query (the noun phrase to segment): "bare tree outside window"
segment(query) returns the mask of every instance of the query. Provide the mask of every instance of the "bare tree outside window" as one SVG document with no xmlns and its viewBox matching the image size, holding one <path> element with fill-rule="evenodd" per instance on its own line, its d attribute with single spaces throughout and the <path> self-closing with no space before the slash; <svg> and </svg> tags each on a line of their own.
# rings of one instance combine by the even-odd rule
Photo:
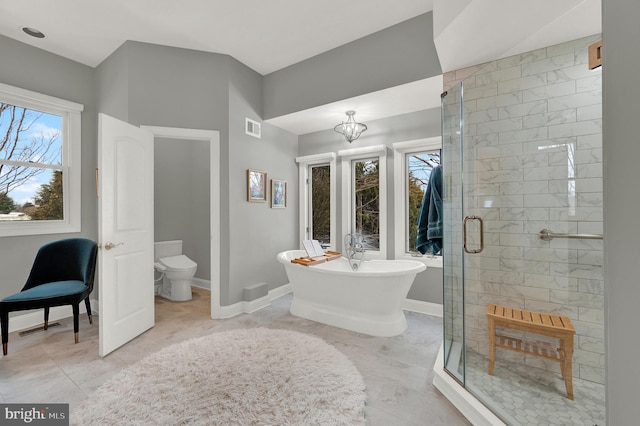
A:
<svg viewBox="0 0 640 426">
<path fill-rule="evenodd" d="M 408 196 L 407 247 L 408 252 L 417 252 L 416 248 L 417 228 L 417 220 L 420 210 L 423 197 L 433 168 L 440 164 L 440 150 L 433 152 L 420 152 L 407 154 L 408 187 L 407 192 Z"/>
<path fill-rule="evenodd" d="M 380 246 L 379 222 L 380 212 L 380 189 L 379 160 L 361 160 L 353 162 L 354 180 L 353 186 L 354 200 L 354 226 L 355 232 L 361 234 L 364 238 L 365 249 L 379 250 Z"/>
<path fill-rule="evenodd" d="M 310 166 L 311 184 L 311 190 L 312 238 L 327 246 L 331 244 L 330 211 L 330 190 L 331 186 L 330 175 L 330 165 L 320 165 L 318 166 Z"/>
<path fill-rule="evenodd" d="M 62 117 L 6 103 L 0 103 L 0 197 L 4 200 L 2 213 L 22 212 L 31 220 L 53 220 L 62 219 L 62 171 L 59 170 L 62 163 Z"/>
</svg>

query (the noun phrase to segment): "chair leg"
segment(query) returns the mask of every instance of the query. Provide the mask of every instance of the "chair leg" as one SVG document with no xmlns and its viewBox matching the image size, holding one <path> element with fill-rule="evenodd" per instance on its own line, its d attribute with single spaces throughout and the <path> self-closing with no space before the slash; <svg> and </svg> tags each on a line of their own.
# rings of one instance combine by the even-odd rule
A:
<svg viewBox="0 0 640 426">
<path fill-rule="evenodd" d="M 79 334 L 78 336 L 79 328 L 79 303 L 76 303 L 72 304 L 73 313 L 74 335 L 74 339 L 75 343 L 78 343 L 79 339 Z"/>
<path fill-rule="evenodd" d="M 2 337 L 3 355 L 7 355 L 8 351 L 8 325 L 9 319 L 8 312 L 1 312 L 0 314 L 1 330 Z"/>
<path fill-rule="evenodd" d="M 91 324 L 93 324 L 92 318 L 92 314 L 89 297 L 88 296 L 85 300 L 85 303 L 88 317 L 90 325 Z"/>
<path fill-rule="evenodd" d="M 45 307 L 44 310 L 44 330 L 46 330 L 48 329 L 48 325 L 50 309 L 49 307 Z"/>
</svg>

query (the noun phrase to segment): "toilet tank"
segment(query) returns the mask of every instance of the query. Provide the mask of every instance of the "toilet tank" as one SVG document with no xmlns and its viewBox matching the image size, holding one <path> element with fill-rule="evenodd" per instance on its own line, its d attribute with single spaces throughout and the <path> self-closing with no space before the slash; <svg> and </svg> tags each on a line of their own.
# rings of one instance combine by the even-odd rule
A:
<svg viewBox="0 0 640 426">
<path fill-rule="evenodd" d="M 160 241 L 154 243 L 154 261 L 158 261 L 159 258 L 181 255 L 183 247 L 183 240 L 172 240 L 170 241 Z"/>
</svg>

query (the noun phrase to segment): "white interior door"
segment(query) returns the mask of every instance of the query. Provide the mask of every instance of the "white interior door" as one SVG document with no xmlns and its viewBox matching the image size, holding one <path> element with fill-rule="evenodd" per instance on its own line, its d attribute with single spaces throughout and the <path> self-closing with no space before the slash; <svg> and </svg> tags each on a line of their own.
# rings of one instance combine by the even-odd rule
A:
<svg viewBox="0 0 640 426">
<path fill-rule="evenodd" d="M 98 257 L 99 269 L 99 354 L 104 356 L 154 326 L 153 245 L 154 220 L 153 209 L 154 204 L 153 137 L 151 132 L 118 120 L 104 114 L 99 114 L 98 162 L 99 172 L 98 198 L 99 202 L 99 239 L 101 246 Z"/>
</svg>

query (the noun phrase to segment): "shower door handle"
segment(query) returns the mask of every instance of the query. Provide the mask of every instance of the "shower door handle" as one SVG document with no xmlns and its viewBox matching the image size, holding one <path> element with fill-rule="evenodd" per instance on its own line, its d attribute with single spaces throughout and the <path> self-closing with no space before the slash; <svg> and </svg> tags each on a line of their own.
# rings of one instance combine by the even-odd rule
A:
<svg viewBox="0 0 640 426">
<path fill-rule="evenodd" d="M 476 254 L 482 252 L 484 248 L 484 241 L 483 222 L 482 218 L 478 216 L 472 215 L 470 216 L 465 216 L 463 223 L 463 239 L 464 245 L 463 247 L 465 252 L 471 254 Z M 480 249 L 471 250 L 467 248 L 467 222 L 471 220 L 475 220 L 479 221 L 480 229 Z"/>
</svg>

